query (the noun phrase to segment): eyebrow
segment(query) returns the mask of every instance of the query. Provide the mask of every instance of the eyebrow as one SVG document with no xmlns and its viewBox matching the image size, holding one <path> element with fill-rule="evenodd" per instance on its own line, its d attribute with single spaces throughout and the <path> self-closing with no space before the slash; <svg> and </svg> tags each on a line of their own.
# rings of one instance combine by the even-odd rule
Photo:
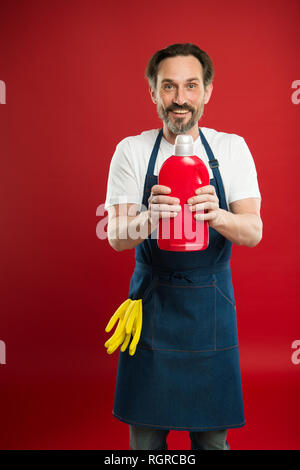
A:
<svg viewBox="0 0 300 470">
<path fill-rule="evenodd" d="M 194 78 L 190 78 L 185 81 L 188 82 L 196 81 L 200 82 L 200 79 L 197 77 L 192 77 Z M 163 79 L 161 83 L 167 82 L 171 82 L 175 81 L 171 79 L 166 78 L 168 79 Z"/>
</svg>

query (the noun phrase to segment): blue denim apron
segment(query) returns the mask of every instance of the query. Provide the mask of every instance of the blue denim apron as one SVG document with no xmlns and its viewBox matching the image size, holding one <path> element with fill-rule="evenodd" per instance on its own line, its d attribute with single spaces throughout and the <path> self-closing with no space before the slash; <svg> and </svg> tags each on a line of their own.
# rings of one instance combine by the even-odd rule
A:
<svg viewBox="0 0 300 470">
<path fill-rule="evenodd" d="M 136 265 L 130 282 L 129 297 L 134 300 L 142 298 L 143 312 L 143 324 L 140 340 L 134 356 L 129 355 L 128 350 L 120 352 L 113 415 L 123 422 L 151 428 L 183 430 L 195 432 L 240 427 L 245 425 L 239 358 L 235 303 L 230 266 L 232 243 L 211 227 L 209 231 L 209 245 L 206 250 L 189 252 L 172 252 L 159 249 L 156 238 L 151 235 L 135 248 Z M 218 164 L 200 128 L 200 136 L 208 157 L 214 177 L 209 183 L 215 187 L 221 209 L 228 210 Z M 144 185 L 143 204 L 147 208 L 152 186 L 159 180 L 153 173 L 162 135 L 160 129 L 150 158 Z"/>
</svg>

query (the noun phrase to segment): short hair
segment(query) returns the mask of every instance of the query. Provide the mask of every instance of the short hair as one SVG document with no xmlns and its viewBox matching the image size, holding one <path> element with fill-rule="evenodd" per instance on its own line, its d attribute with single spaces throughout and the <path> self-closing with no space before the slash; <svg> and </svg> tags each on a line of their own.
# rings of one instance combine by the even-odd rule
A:
<svg viewBox="0 0 300 470">
<path fill-rule="evenodd" d="M 161 61 L 167 58 L 179 56 L 185 56 L 192 55 L 196 57 L 200 62 L 203 68 L 203 81 L 205 87 L 211 83 L 213 79 L 214 73 L 214 67 L 211 59 L 207 53 L 194 44 L 190 43 L 179 43 L 170 45 L 163 49 L 157 51 L 151 58 L 148 63 L 146 68 L 145 75 L 148 80 L 149 86 L 154 90 L 156 89 L 157 81 L 157 74 L 159 65 Z"/>
</svg>

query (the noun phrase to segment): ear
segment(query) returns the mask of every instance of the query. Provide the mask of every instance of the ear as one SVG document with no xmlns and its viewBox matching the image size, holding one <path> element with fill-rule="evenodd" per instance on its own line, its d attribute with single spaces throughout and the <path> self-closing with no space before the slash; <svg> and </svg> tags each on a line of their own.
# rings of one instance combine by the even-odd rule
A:
<svg viewBox="0 0 300 470">
<path fill-rule="evenodd" d="M 150 86 L 149 89 L 149 90 L 152 101 L 155 104 L 157 104 L 156 95 L 155 89 L 154 91 Z"/>
<path fill-rule="evenodd" d="M 205 95 L 204 102 L 206 105 L 209 101 L 213 90 L 213 85 L 212 83 L 208 85 L 207 86 L 205 89 Z"/>
</svg>

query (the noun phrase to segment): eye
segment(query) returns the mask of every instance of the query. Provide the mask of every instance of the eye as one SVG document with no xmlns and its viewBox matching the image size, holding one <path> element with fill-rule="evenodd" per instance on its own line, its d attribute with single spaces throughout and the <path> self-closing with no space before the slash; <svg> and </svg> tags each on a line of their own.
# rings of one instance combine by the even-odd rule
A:
<svg viewBox="0 0 300 470">
<path fill-rule="evenodd" d="M 197 87 L 197 84 L 195 83 L 189 83 L 188 86 L 188 88 L 192 89 Z"/>
<path fill-rule="evenodd" d="M 167 90 L 171 90 L 173 87 L 173 85 L 169 83 L 165 84 L 164 84 L 163 88 Z"/>
</svg>

